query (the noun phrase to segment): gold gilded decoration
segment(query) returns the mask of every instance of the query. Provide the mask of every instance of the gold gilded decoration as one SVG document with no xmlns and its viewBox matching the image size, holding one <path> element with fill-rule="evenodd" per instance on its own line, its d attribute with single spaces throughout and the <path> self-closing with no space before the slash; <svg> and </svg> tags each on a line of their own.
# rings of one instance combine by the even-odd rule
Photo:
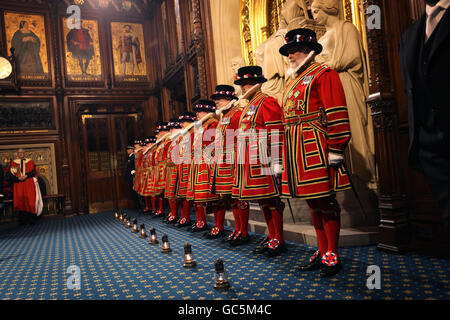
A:
<svg viewBox="0 0 450 320">
<path fill-rule="evenodd" d="M 138 114 L 136 113 L 132 113 L 127 115 L 130 117 L 132 117 L 136 120 L 134 121 L 138 121 Z"/>
<path fill-rule="evenodd" d="M 273 1 L 269 1 L 269 13 L 268 11 L 269 16 L 268 21 L 269 19 L 269 28 L 268 33 L 269 31 L 269 36 L 275 33 L 279 28 L 280 15 L 281 9 L 286 0 L 271 0 Z"/>
<path fill-rule="evenodd" d="M 147 73 L 146 60 L 144 46 L 144 36 L 142 24 L 119 22 L 111 22 L 111 31 L 115 78 L 119 81 L 147 81 Z"/>
<path fill-rule="evenodd" d="M 267 39 L 268 14 L 267 13 L 267 0 L 241 0 L 241 10 L 240 8 L 241 16 L 240 26 L 241 34 L 241 43 L 243 52 L 243 56 L 247 64 L 254 64 L 254 49 L 261 43 Z"/>
<path fill-rule="evenodd" d="M 354 24 L 358 30 L 363 41 L 363 45 L 367 53 L 368 50 L 366 36 L 365 19 L 364 14 L 364 10 L 362 0 L 342 0 L 343 4 L 344 12 L 344 19 Z"/>
<path fill-rule="evenodd" d="M 67 18 L 63 18 L 63 22 L 64 42 L 65 52 L 66 72 L 68 80 L 73 81 L 100 81 L 102 78 L 102 70 L 100 50 L 98 28 L 98 22 L 95 20 L 82 20 L 81 29 L 74 29 L 70 30 L 67 26 Z"/>
<path fill-rule="evenodd" d="M 86 121 L 86 119 L 92 118 L 93 116 L 89 114 L 85 114 L 81 115 L 81 117 L 83 125 L 85 125 Z"/>
<path fill-rule="evenodd" d="M 4 12 L 5 27 L 5 31 L 7 43 L 7 52 L 10 52 L 11 47 L 15 47 L 15 55 L 18 71 L 18 78 L 34 80 L 44 80 L 49 79 L 49 66 L 47 50 L 46 33 L 45 19 L 43 15 L 28 14 Z"/>
</svg>

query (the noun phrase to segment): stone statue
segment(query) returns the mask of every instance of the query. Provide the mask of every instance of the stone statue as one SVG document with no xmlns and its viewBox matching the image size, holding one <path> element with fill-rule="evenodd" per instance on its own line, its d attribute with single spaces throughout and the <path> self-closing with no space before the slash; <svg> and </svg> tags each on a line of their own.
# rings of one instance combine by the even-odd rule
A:
<svg viewBox="0 0 450 320">
<path fill-rule="evenodd" d="M 255 50 L 255 58 L 256 64 L 262 67 L 264 76 L 269 80 L 261 86 L 261 91 L 276 98 L 281 105 L 282 94 L 285 88 L 285 73 L 289 66 L 289 63 L 287 58 L 279 54 L 279 49 L 284 43 L 285 36 L 288 31 L 303 26 L 306 19 L 308 18 L 307 7 L 305 0 L 287 0 L 280 11 L 280 20 L 279 29 L 266 40 L 259 45 Z"/>
<path fill-rule="evenodd" d="M 232 58 L 231 63 L 231 68 L 233 71 L 233 79 L 230 80 L 229 83 L 232 84 L 235 89 L 235 93 L 238 97 L 239 96 L 242 94 L 241 87 L 233 84 L 235 79 L 235 77 L 238 73 L 238 69 L 246 65 L 246 63 L 244 59 L 240 56 L 235 56 L 237 57 Z"/>
<path fill-rule="evenodd" d="M 326 33 L 319 40 L 323 47 L 322 53 L 316 57 L 316 61 L 327 65 L 338 72 L 345 91 L 352 135 L 349 147 L 351 166 L 353 174 L 357 177 L 371 189 L 376 190 L 376 179 L 374 157 L 374 136 L 371 116 L 366 105 L 366 99 L 369 93 L 367 67 L 366 57 L 359 32 L 352 23 L 339 18 L 338 0 L 314 0 L 311 6 L 312 13 L 315 20 L 326 27 Z"/>
</svg>

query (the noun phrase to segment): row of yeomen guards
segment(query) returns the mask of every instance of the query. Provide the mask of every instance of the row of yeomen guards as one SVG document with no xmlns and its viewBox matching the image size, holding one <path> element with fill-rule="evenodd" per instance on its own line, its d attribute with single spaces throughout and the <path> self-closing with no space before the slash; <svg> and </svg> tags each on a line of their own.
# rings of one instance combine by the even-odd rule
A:
<svg viewBox="0 0 450 320">
<path fill-rule="evenodd" d="M 326 66 L 314 62 L 314 58 L 322 49 L 313 30 L 305 29 L 296 29 L 287 33 L 284 46 L 280 47 L 280 54 L 289 57 L 291 79 L 284 92 L 281 108 L 276 99 L 260 92 L 261 84 L 266 81 L 259 66 L 247 66 L 240 68 L 234 83 L 242 88 L 243 96 L 237 98 L 231 85 L 218 85 L 210 100 L 201 100 L 193 106 L 194 113 L 186 112 L 167 123 L 159 123 L 154 137 L 135 141 L 136 171 L 134 182 L 134 190 L 146 199 L 146 212 L 150 211 L 157 216 L 163 216 L 163 198 L 167 198 L 171 209 L 165 221 L 178 227 L 191 226 L 193 232 L 207 230 L 206 217 L 206 207 L 210 205 L 215 218 L 215 226 L 204 235 L 211 239 L 224 236 L 224 219 L 226 208 L 231 207 L 235 221 L 235 230 L 224 240 L 235 246 L 248 242 L 249 201 L 258 201 L 268 227 L 268 235 L 253 251 L 275 257 L 286 250 L 283 234 L 283 218 L 284 204 L 280 198 L 298 198 L 306 200 L 311 210 L 313 224 L 318 237 L 318 249 L 301 270 L 321 270 L 321 276 L 335 275 L 341 267 L 338 251 L 338 241 L 340 229 L 340 208 L 335 198 L 336 191 L 348 189 L 350 185 L 347 173 L 342 165 L 344 150 L 350 139 L 350 129 L 344 91 L 337 72 Z M 215 152 L 209 157 L 204 155 L 200 161 L 194 157 L 195 150 L 205 151 L 213 143 Z M 252 136 L 260 137 L 261 130 L 265 130 L 268 143 L 252 143 Z M 191 153 L 190 161 L 173 161 L 186 155 L 186 151 Z M 215 140 L 205 136 L 210 128 L 215 130 Z M 191 204 L 197 217 L 195 222 L 190 222 Z M 228 129 L 237 130 L 238 134 L 230 138 Z M 193 122 L 202 128 L 194 131 Z M 271 152 L 279 147 L 279 156 Z M 181 218 L 177 216 L 181 206 Z M 268 163 L 264 157 L 272 159 Z"/>
</svg>

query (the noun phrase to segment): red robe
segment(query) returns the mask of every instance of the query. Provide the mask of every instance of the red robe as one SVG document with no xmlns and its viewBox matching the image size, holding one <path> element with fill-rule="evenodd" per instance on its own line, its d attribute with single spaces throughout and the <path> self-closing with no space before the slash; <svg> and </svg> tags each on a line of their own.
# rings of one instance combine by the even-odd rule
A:
<svg viewBox="0 0 450 320">
<path fill-rule="evenodd" d="M 195 134 L 192 151 L 193 156 L 189 179 L 186 199 L 196 202 L 206 202 L 213 201 L 218 199 L 217 195 L 211 194 L 210 190 L 211 172 L 211 164 L 204 160 L 205 154 L 205 148 L 214 143 L 213 139 L 206 139 L 205 136 L 209 133 L 208 130 L 214 130 L 214 134 L 218 122 L 216 119 L 212 118 L 205 121 L 202 125 L 202 131 Z M 202 160 L 195 159 L 195 150 L 201 150 Z M 214 159 L 209 159 L 210 163 Z"/>
<path fill-rule="evenodd" d="M 190 132 L 185 134 L 180 141 L 179 147 L 177 151 L 179 152 L 179 161 L 183 161 L 177 165 L 179 181 L 177 185 L 177 189 L 176 193 L 178 199 L 182 199 L 186 198 L 189 176 L 190 178 L 191 163 L 192 145 L 194 138 L 194 132 L 193 128 Z M 189 152 L 189 161 L 182 160 Z"/>
<path fill-rule="evenodd" d="M 36 168 L 34 162 L 30 159 L 24 159 L 22 167 L 22 162 L 19 158 L 10 163 L 10 170 L 13 175 L 18 178 L 21 176 L 28 176 L 27 180 L 21 181 L 15 181 L 13 189 L 13 205 L 15 211 L 25 211 L 31 213 L 36 214 L 36 194 L 35 183 L 33 177 L 37 176 Z"/>
<path fill-rule="evenodd" d="M 158 196 L 164 194 L 164 190 L 166 185 L 166 170 L 168 150 L 170 146 L 170 140 L 166 140 L 160 143 L 160 144 L 154 152 L 154 170 L 153 191 L 153 195 Z"/>
<path fill-rule="evenodd" d="M 324 197 L 334 194 L 335 191 L 349 189 L 349 180 L 347 174 L 342 167 L 336 170 L 328 166 L 328 151 L 336 153 L 343 154 L 344 150 L 350 139 L 350 128 L 344 91 L 337 72 L 324 65 L 312 63 L 295 79 L 288 83 L 282 98 L 283 122 L 285 129 L 285 146 L 284 169 L 282 177 L 282 196 L 308 199 Z"/>
<path fill-rule="evenodd" d="M 281 116 L 281 109 L 276 99 L 258 91 L 243 110 L 240 119 L 240 131 L 238 139 L 236 160 L 232 192 L 232 196 L 241 200 L 255 200 L 276 197 L 280 195 L 280 191 L 275 176 L 272 171 L 270 162 L 279 163 L 282 155 L 283 128 Z M 272 149 L 278 148 L 278 155 L 271 153 Z M 251 135 L 251 131 L 256 131 L 257 136 Z M 265 138 L 261 130 L 266 130 L 266 134 Z M 267 142 L 261 142 L 267 137 Z"/>
<path fill-rule="evenodd" d="M 172 157 L 172 153 L 177 151 L 176 147 L 180 142 L 182 138 L 181 136 L 176 139 L 177 140 L 170 142 L 167 157 L 166 181 L 165 192 L 164 196 L 168 199 L 175 199 L 178 185 L 179 181 L 178 168 L 176 164 L 173 161 L 175 157 Z"/>
<path fill-rule="evenodd" d="M 155 174 L 154 157 L 155 153 L 150 151 L 148 152 L 143 157 L 142 167 L 143 166 L 142 186 L 141 188 L 143 197 L 144 196 L 152 196 L 154 192 L 154 184 Z"/>
<path fill-rule="evenodd" d="M 135 171 L 136 169 L 135 175 L 133 189 L 139 194 L 141 194 L 142 177 L 143 173 L 142 166 L 143 156 L 142 152 L 137 152 L 139 153 L 135 155 Z"/>
<path fill-rule="evenodd" d="M 220 195 L 232 193 L 233 180 L 236 146 L 236 142 L 237 138 L 236 135 L 239 125 L 240 118 L 242 111 L 237 106 L 229 110 L 222 117 L 218 124 L 216 131 L 215 143 L 216 149 L 215 161 L 212 166 L 211 185 L 210 183 L 211 193 Z M 235 137 L 231 139 L 230 133 L 234 133 Z"/>
</svg>

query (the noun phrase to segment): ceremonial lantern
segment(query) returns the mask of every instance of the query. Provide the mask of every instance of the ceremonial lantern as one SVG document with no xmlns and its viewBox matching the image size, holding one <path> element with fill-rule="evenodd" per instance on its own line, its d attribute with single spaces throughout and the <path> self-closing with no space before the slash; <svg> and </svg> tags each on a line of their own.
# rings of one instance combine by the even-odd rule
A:
<svg viewBox="0 0 450 320">
<path fill-rule="evenodd" d="M 217 259 L 214 264 L 215 266 L 215 278 L 214 276 L 215 284 L 212 286 L 216 289 L 225 289 L 230 287 L 230 283 L 228 282 L 228 278 L 227 273 L 224 268 L 223 260 L 221 259 Z"/>
<path fill-rule="evenodd" d="M 119 218 L 118 218 L 120 222 L 123 222 L 123 215 L 121 212 L 119 215 Z"/>
<path fill-rule="evenodd" d="M 150 231 L 150 241 L 149 243 L 153 245 L 157 244 L 160 242 L 157 239 L 156 232 L 155 228 L 152 228 Z"/>
<path fill-rule="evenodd" d="M 146 238 L 147 236 L 145 228 L 145 224 L 141 224 L 140 229 L 140 236 L 138 237 L 142 238 Z"/>
<path fill-rule="evenodd" d="M 160 252 L 164 253 L 168 253 L 172 252 L 172 249 L 170 248 L 170 244 L 168 240 L 168 237 L 165 233 L 162 238 L 162 251 Z"/>
<path fill-rule="evenodd" d="M 119 218 L 119 213 L 116 211 L 114 214 L 114 219 L 118 220 Z"/>
<path fill-rule="evenodd" d="M 138 222 L 136 218 L 133 220 L 132 234 L 133 233 L 138 233 L 139 231 L 138 226 Z"/>
<path fill-rule="evenodd" d="M 126 228 L 131 228 L 132 226 L 130 217 L 127 217 Z"/>
<path fill-rule="evenodd" d="M 193 257 L 191 246 L 188 242 L 184 246 L 184 265 L 182 265 L 186 268 L 192 268 L 196 266 L 196 262 Z"/>
</svg>

